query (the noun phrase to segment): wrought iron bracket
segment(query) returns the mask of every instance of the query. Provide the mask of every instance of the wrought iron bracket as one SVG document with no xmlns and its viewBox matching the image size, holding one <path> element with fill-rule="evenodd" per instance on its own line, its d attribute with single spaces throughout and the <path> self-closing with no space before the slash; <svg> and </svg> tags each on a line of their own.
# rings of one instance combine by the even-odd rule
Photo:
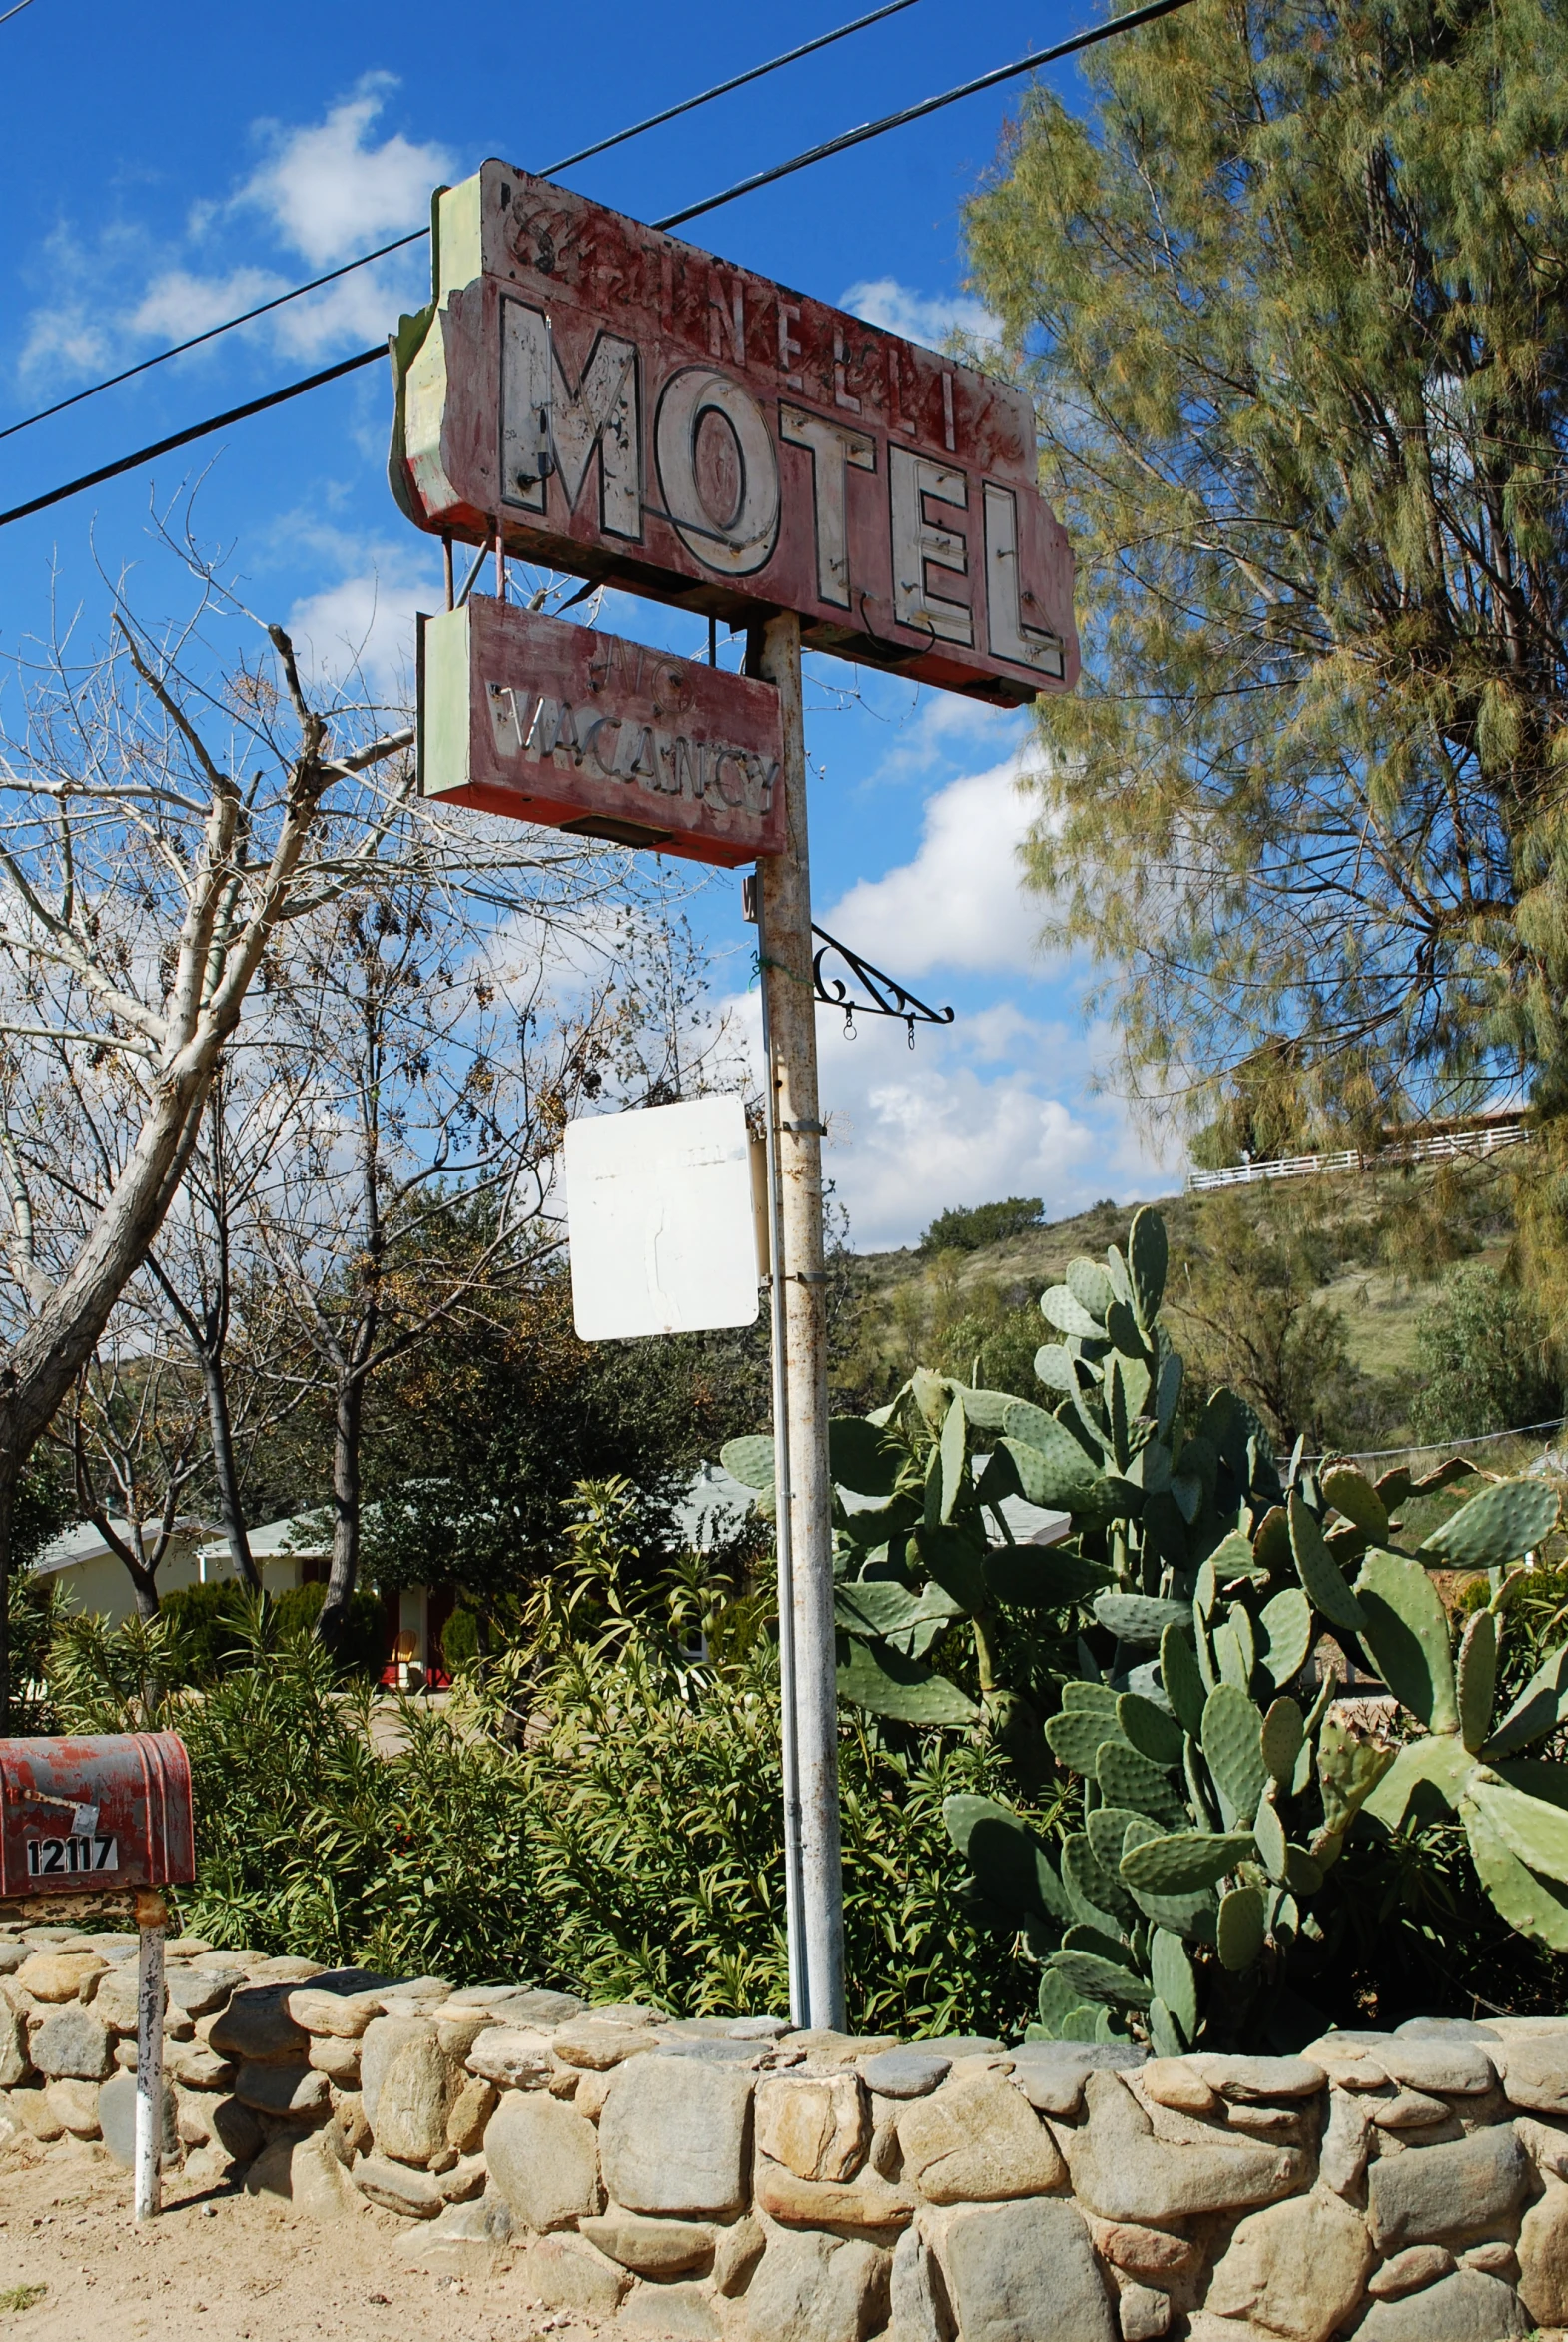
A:
<svg viewBox="0 0 1568 2342">
<path fill-rule="evenodd" d="M 909 1048 L 914 1049 L 916 1022 L 939 1026 L 951 1024 L 956 1016 L 952 1006 L 937 1010 L 814 923 L 812 932 L 822 946 L 813 955 L 814 996 L 825 1004 L 843 1009 L 846 1036 L 854 1038 L 856 1014 L 896 1017 L 906 1023 Z M 823 961 L 834 954 L 849 970 L 849 983 L 842 976 L 824 973 Z M 850 987 L 857 984 L 869 998 L 854 998 Z"/>
<path fill-rule="evenodd" d="M 811 931 L 820 944 L 812 963 L 814 998 L 843 1011 L 846 1037 L 855 1038 L 854 1017 L 864 1014 L 897 1018 L 906 1024 L 909 1048 L 915 1048 L 915 1024 L 950 1025 L 956 1018 L 952 1006 L 935 1009 L 814 923 Z M 748 873 L 742 879 L 743 917 L 754 925 L 757 919 L 756 875 Z M 837 955 L 849 972 L 849 983 L 841 976 L 823 974 L 823 960 L 830 954 Z M 853 998 L 850 985 L 857 984 L 868 998 Z M 820 1130 L 822 1126 L 802 1125 L 798 1128 Z"/>
</svg>

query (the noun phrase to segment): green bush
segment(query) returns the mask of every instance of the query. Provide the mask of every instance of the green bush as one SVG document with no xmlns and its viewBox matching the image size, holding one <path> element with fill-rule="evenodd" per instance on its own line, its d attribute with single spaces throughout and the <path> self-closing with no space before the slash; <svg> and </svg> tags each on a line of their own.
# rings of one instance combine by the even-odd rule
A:
<svg viewBox="0 0 1568 2342">
<path fill-rule="evenodd" d="M 376 1592 L 362 1588 L 351 1597 L 337 1654 L 340 1669 L 347 1675 L 379 1680 L 388 1664 L 392 1648 L 383 1601 Z M 285 1590 L 273 1603 L 277 1639 L 303 1634 L 314 1636 L 327 1591 L 323 1583 L 310 1583 Z"/>
<path fill-rule="evenodd" d="M 1043 1199 L 1014 1197 L 973 1207 L 954 1207 L 943 1212 L 930 1224 L 921 1238 L 920 1249 L 928 1253 L 948 1249 L 972 1251 L 1014 1236 L 1040 1225 L 1044 1211 Z"/>
<path fill-rule="evenodd" d="M 473 1667 L 449 1708 L 395 1702 L 396 1732 L 372 1749 L 369 1691 L 345 1692 L 322 1646 L 302 1636 L 263 1637 L 252 1614 L 245 1653 L 197 1699 L 173 1689 L 189 1662 L 174 1622 L 71 1620 L 54 1642 L 50 1686 L 65 1729 L 177 1728 L 191 1753 L 199 1879 L 180 1900 L 182 1924 L 218 1944 L 473 1980 L 516 1975 L 605 1997 L 645 1997 L 680 2013 L 782 2011 L 787 2005 L 775 1652 L 759 1600 L 703 1584 L 701 1565 L 678 1565 L 653 1584 L 635 1574 L 639 1556 L 620 1538 L 614 1486 L 580 1506 L 567 1561 L 537 1599 L 525 1645 Z M 841 1737 L 847 1963 L 852 2023 L 866 2029 L 1017 2031 L 1029 2014 L 1033 1979 L 967 1902 L 963 1870 L 941 1824 L 944 1797 L 1001 1790 L 1001 1764 L 985 1740 L 944 1748 L 931 1736 L 846 1715 Z M 695 1669 L 680 1654 L 693 1622 L 704 1626 L 711 1660 Z"/>
<path fill-rule="evenodd" d="M 245 1648 L 245 1601 L 243 1588 L 233 1580 L 173 1589 L 161 1598 L 161 1612 L 177 1638 L 182 1655 L 177 1682 L 190 1685 L 206 1685 L 242 1658 Z"/>
<path fill-rule="evenodd" d="M 472 1609 L 460 1604 L 451 1614 L 441 1632 L 440 1639 L 441 1656 L 447 1671 L 454 1674 L 460 1668 L 471 1664 L 478 1656 L 479 1649 L 477 1616 Z"/>
<path fill-rule="evenodd" d="M 1433 1442 L 1475 1436 L 1549 1421 L 1562 1413 L 1562 1385 L 1548 1363 L 1546 1324 L 1532 1302 L 1490 1267 L 1472 1262 L 1450 1272 L 1438 1297 L 1421 1317 L 1416 1333 L 1422 1381 L 1411 1411 L 1416 1437 Z"/>
<path fill-rule="evenodd" d="M 171 1590 L 162 1598 L 161 1615 L 171 1628 L 172 1684 L 185 1687 L 210 1685 L 222 1675 L 247 1663 L 258 1624 L 254 1614 L 255 1599 L 239 1581 L 232 1580 Z M 352 1598 L 337 1665 L 344 1676 L 380 1679 L 391 1649 L 382 1602 L 374 1592 L 362 1590 Z M 314 1635 L 325 1597 L 326 1587 L 316 1582 L 289 1589 L 267 1598 L 262 1636 L 269 1650 L 297 1635 Z"/>
</svg>

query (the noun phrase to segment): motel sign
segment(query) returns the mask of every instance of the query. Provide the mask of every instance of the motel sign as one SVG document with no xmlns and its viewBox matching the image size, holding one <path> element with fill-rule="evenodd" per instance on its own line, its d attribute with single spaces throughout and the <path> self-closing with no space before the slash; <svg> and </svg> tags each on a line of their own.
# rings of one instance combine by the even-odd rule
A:
<svg viewBox="0 0 1568 2342">
<path fill-rule="evenodd" d="M 434 202 L 434 301 L 394 338 L 398 405 L 390 476 L 401 508 L 419 527 L 741 625 L 790 610 L 800 615 L 804 645 L 1005 705 L 1073 687 L 1078 675 L 1071 549 L 1038 489 L 1034 416 L 1024 392 L 494 160 Z"/>
</svg>

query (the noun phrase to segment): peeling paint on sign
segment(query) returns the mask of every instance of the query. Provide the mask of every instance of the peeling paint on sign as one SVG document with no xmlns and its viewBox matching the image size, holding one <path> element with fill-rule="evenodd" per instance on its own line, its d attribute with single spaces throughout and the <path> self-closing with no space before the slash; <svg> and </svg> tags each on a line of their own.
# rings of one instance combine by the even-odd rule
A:
<svg viewBox="0 0 1568 2342">
<path fill-rule="evenodd" d="M 592 629 L 480 597 L 419 623 L 419 782 L 421 793 L 563 829 L 732 867 L 781 850 L 785 836 L 778 693 L 766 683 L 657 651 Z"/>
<path fill-rule="evenodd" d="M 1074 686 L 1078 672 L 1071 548 L 1039 491 L 1033 409 L 1022 391 L 495 161 L 434 202 L 434 301 L 393 338 L 398 404 L 390 475 L 400 505 L 421 528 L 478 544 L 500 540 L 507 553 L 741 624 L 786 608 L 801 615 L 806 645 L 1008 705 Z"/>
</svg>

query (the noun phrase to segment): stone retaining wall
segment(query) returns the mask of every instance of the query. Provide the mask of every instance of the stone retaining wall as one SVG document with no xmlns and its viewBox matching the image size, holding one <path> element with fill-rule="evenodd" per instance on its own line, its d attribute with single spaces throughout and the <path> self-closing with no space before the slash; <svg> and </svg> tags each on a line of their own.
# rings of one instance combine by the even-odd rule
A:
<svg viewBox="0 0 1568 2342">
<path fill-rule="evenodd" d="M 753 2342 L 1127 2342 L 1166 2335 L 1201 2342 L 1495 2342 L 1568 2320 L 1568 2019 L 1418 2020 L 1392 2033 L 1330 2033 L 1298 2057 L 1153 2059 L 1124 2044 L 912 2043 L 793 2031 L 773 2017 L 672 2022 L 641 2006 L 592 2007 L 559 1992 L 373 1977 L 186 1941 L 168 1947 L 168 2154 L 198 2180 L 231 2179 L 329 2222 L 378 2206 L 406 2223 L 392 2250 L 411 2267 L 480 2271 L 507 2256 L 542 2303 L 595 2314 L 626 2334 Z M 4 2115 L 46 2141 L 68 2131 L 130 2161 L 135 2052 L 135 1937 L 40 1929 L 0 1933 L 0 2076 Z"/>
</svg>

